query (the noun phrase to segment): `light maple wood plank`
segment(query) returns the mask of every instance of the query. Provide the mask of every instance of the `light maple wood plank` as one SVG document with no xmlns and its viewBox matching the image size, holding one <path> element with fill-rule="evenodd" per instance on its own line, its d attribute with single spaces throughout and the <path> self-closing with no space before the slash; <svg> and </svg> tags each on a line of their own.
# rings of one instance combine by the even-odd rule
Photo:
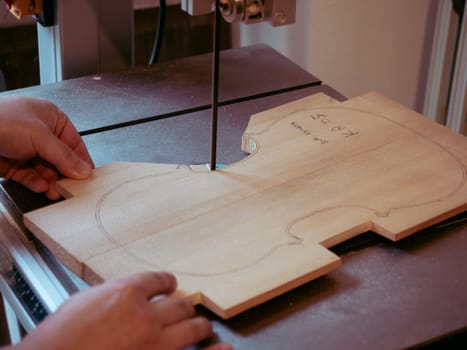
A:
<svg viewBox="0 0 467 350">
<path fill-rule="evenodd" d="M 95 170 L 93 178 L 83 181 L 64 180 L 60 182 L 61 191 L 69 199 L 24 215 L 26 225 L 70 268 L 92 284 L 144 270 L 169 270 L 179 279 L 178 294 L 189 298 L 196 304 L 203 304 L 221 317 L 228 318 L 339 267 L 340 259 L 326 249 L 370 229 L 392 240 L 400 239 L 465 210 L 467 206 L 467 139 L 378 94 L 369 93 L 341 103 L 319 94 L 252 116 L 241 145 L 252 155 L 215 173 L 201 166 L 130 163 L 114 163 Z"/>
</svg>

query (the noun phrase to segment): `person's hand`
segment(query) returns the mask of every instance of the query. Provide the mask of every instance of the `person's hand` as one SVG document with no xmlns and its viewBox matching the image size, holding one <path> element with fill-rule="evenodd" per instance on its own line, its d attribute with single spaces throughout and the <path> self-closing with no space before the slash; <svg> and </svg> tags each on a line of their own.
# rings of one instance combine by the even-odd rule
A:
<svg viewBox="0 0 467 350">
<path fill-rule="evenodd" d="M 102 350 L 146 350 L 169 350 L 180 349 L 197 343 L 213 334 L 211 323 L 204 318 L 195 316 L 195 310 L 190 301 L 180 298 L 166 296 L 174 291 L 176 287 L 175 277 L 167 273 L 141 273 L 127 278 L 107 282 L 77 294 L 67 301 L 54 314 L 50 315 L 17 346 L 16 350 L 37 349 L 54 350 L 58 349 L 77 350 L 97 349 Z M 215 344 L 210 346 L 208 350 L 230 350 L 230 346 L 226 344 Z"/>
<path fill-rule="evenodd" d="M 0 101 L 0 177 L 8 178 L 21 184 L 35 192 L 44 193 L 51 199 L 57 199 L 61 197 L 54 186 L 60 174 L 75 179 L 83 179 L 89 177 L 92 172 L 93 164 L 86 147 L 80 136 L 66 115 L 49 101 L 23 97 L 17 97 L 1 96 Z"/>
</svg>

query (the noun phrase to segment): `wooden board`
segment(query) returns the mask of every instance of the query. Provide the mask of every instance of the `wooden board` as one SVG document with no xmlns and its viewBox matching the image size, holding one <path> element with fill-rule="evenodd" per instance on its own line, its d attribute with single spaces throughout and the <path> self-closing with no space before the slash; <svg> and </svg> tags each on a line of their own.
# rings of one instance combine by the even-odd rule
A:
<svg viewBox="0 0 467 350">
<path fill-rule="evenodd" d="M 205 166 L 134 163 L 115 163 L 96 169 L 92 178 L 84 181 L 63 180 L 59 184 L 66 200 L 26 214 L 25 223 L 66 265 L 91 284 L 145 270 L 165 270 L 173 272 L 179 280 L 178 294 L 188 297 L 196 304 L 202 304 L 222 317 L 228 318 L 331 271 L 340 265 L 340 258 L 326 249 L 370 229 L 392 240 L 398 240 L 465 210 L 467 206 L 467 139 L 378 94 L 371 93 L 340 103 L 321 93 L 253 116 L 243 137 L 243 149 L 252 155 L 241 161 L 211 173 Z"/>
</svg>

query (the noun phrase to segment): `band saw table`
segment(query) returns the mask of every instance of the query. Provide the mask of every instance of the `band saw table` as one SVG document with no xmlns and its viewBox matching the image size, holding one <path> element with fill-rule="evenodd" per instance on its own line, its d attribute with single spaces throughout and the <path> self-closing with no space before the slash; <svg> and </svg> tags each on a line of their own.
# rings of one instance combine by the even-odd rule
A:
<svg viewBox="0 0 467 350">
<path fill-rule="evenodd" d="M 333 349 L 343 347 L 350 349 L 375 349 L 422 348 L 455 342 L 466 343 L 467 319 L 467 286 L 465 259 L 467 244 L 467 217 L 466 212 L 395 243 L 369 232 L 332 248 L 342 259 L 342 266 L 334 272 L 290 291 L 228 320 L 222 320 L 201 306 L 198 311 L 213 321 L 218 337 L 239 349 Z M 97 75 L 3 93 L 45 98 L 55 103 L 67 113 L 83 137 L 97 166 L 117 161 L 128 161 L 185 164 L 207 164 L 209 160 L 211 54 L 186 58 L 125 72 Z M 240 148 L 242 135 L 252 114 L 322 91 L 337 100 L 344 101 L 345 97 L 270 48 L 262 45 L 223 51 L 221 57 L 218 144 L 218 162 L 228 164 L 246 157 Z M 0 290 L 27 332 L 72 294 L 89 286 L 59 262 L 41 243 L 34 239 L 22 225 L 22 214 L 50 203 L 42 196 L 36 195 L 10 181 L 3 181 L 0 193 L 2 214 L 1 223 L 2 236 L 0 250 L 1 267 Z"/>
</svg>

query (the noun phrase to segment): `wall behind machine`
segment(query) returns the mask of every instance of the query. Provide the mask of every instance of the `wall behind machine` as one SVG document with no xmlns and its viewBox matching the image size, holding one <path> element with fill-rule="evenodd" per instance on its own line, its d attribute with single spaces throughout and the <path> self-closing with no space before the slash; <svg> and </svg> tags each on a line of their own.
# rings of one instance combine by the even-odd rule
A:
<svg viewBox="0 0 467 350">
<path fill-rule="evenodd" d="M 39 84 L 39 68 L 36 24 L 30 17 L 17 21 L 4 7 L 0 6 L 0 92 L 5 80 L 6 88 L 10 90 Z M 160 53 L 159 62 L 167 60 L 210 52 L 212 48 L 213 14 L 193 17 L 182 11 L 178 3 L 167 7 L 165 33 L 163 43 Z M 158 18 L 158 8 L 154 7 L 152 2 L 148 2 L 148 6 L 139 6 L 134 12 L 135 65 L 139 66 L 148 64 L 155 38 Z M 230 26 L 223 22 L 221 45 L 223 49 L 231 48 Z M 168 1 L 169 5 L 175 1 Z"/>
<path fill-rule="evenodd" d="M 403 104 L 420 112 L 422 108 L 431 48 L 437 0 L 312 0 L 296 0 L 297 12 L 296 23 L 289 26 L 274 28 L 265 23 L 233 26 L 233 46 L 243 46 L 261 42 L 268 44 L 311 73 L 349 97 L 369 91 L 377 91 Z"/>
</svg>

